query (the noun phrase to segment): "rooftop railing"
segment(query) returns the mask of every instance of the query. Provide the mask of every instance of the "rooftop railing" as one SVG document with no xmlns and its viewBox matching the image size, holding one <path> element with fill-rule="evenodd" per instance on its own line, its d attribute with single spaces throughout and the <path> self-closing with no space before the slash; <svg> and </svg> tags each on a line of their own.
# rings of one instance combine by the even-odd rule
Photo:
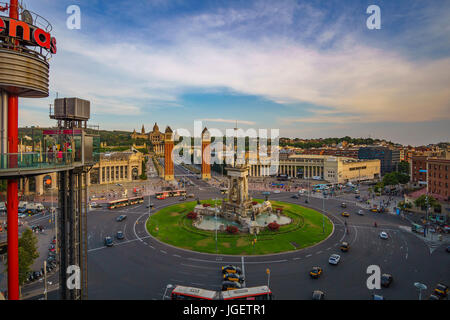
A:
<svg viewBox="0 0 450 320">
<path fill-rule="evenodd" d="M 26 153 L 14 153 L 0 154 L 0 176 L 2 172 L 10 172 L 26 170 L 58 169 L 68 166 L 72 166 L 76 161 L 74 152 L 47 152 L 43 153 L 35 152 L 28 152 Z"/>
</svg>

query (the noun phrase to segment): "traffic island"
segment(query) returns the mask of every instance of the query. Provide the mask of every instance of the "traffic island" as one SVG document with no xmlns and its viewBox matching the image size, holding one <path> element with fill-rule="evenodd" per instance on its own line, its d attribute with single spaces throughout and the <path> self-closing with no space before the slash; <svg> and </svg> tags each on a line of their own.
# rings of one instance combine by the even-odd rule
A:
<svg viewBox="0 0 450 320">
<path fill-rule="evenodd" d="M 268 223 L 266 227 L 260 230 L 259 234 L 255 235 L 240 231 L 235 228 L 222 228 L 222 230 L 202 230 L 195 227 L 195 216 L 192 214 L 198 203 L 194 201 L 170 206 L 162 209 L 153 215 L 147 220 L 146 225 L 149 234 L 164 243 L 184 249 L 206 253 L 226 255 L 265 255 L 300 250 L 314 245 L 326 239 L 331 233 L 333 229 L 333 224 L 327 217 L 314 210 L 285 202 L 271 201 L 272 207 L 276 210 L 281 210 L 283 215 L 291 220 L 290 224 L 275 226 Z M 212 206 L 221 204 L 220 201 L 216 203 L 211 200 L 200 202 Z M 257 202 L 264 202 L 258 198 Z"/>
</svg>

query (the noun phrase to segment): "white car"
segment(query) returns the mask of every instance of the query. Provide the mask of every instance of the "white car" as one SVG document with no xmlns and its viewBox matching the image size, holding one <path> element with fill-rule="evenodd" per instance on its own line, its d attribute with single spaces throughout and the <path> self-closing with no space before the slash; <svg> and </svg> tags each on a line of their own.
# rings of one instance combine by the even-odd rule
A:
<svg viewBox="0 0 450 320">
<path fill-rule="evenodd" d="M 280 194 L 281 191 L 280 190 L 276 190 L 275 189 L 274 194 Z"/>
<path fill-rule="evenodd" d="M 364 214 L 363 210 L 359 210 L 357 213 L 358 215 L 363 216 Z"/>
<path fill-rule="evenodd" d="M 381 232 L 379 235 L 381 239 L 388 239 L 388 234 L 385 232 Z"/>
<path fill-rule="evenodd" d="M 340 256 L 336 254 L 332 254 L 329 259 L 329 263 L 335 265 L 337 265 L 338 264 L 340 260 Z"/>
</svg>

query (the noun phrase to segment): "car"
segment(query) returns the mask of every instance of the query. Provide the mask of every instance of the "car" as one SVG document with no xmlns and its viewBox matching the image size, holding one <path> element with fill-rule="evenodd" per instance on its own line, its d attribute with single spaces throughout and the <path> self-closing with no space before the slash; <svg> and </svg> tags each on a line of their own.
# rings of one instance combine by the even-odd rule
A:
<svg viewBox="0 0 450 320">
<path fill-rule="evenodd" d="M 226 291 L 238 289 L 242 288 L 241 284 L 237 282 L 231 281 L 223 281 L 222 284 L 222 291 Z"/>
<path fill-rule="evenodd" d="M 350 214 L 347 212 L 342 212 L 341 216 L 342 215 L 344 217 L 350 217 Z"/>
<path fill-rule="evenodd" d="M 186 199 L 186 197 L 182 197 L 178 200 L 181 201 L 185 201 Z"/>
<path fill-rule="evenodd" d="M 324 300 L 325 296 L 324 292 L 323 292 L 319 290 L 315 290 L 314 292 L 313 290 L 312 296 L 312 300 Z"/>
<path fill-rule="evenodd" d="M 299 199 L 299 196 L 298 195 L 294 195 L 290 197 L 294 199 Z"/>
<path fill-rule="evenodd" d="M 315 279 L 319 278 L 322 274 L 323 273 L 323 269 L 321 267 L 315 266 L 317 267 L 313 267 L 309 273 L 311 277 Z"/>
<path fill-rule="evenodd" d="M 124 239 L 124 235 L 122 231 L 118 231 L 116 235 L 116 237 L 118 240 L 122 240 Z"/>
<path fill-rule="evenodd" d="M 392 275 L 388 274 L 383 274 L 381 277 L 381 286 L 386 287 L 386 288 L 390 286 L 390 285 L 393 281 L 393 279 Z"/>
<path fill-rule="evenodd" d="M 152 208 L 155 206 L 153 205 L 155 204 L 151 203 L 147 205 L 146 208 Z"/>
<path fill-rule="evenodd" d="M 341 251 L 346 252 L 349 250 L 350 246 L 348 242 L 342 242 L 340 247 Z"/>
<path fill-rule="evenodd" d="M 223 281 L 229 281 L 243 283 L 245 279 L 243 278 L 245 277 L 241 275 L 236 273 L 228 273 L 223 275 Z"/>
<path fill-rule="evenodd" d="M 193 198 L 196 196 L 193 194 L 188 194 L 187 197 L 189 198 Z"/>
<path fill-rule="evenodd" d="M 242 274 L 242 272 L 240 268 L 233 265 L 225 265 L 227 266 L 222 266 L 222 273 L 224 274 L 229 273 L 233 273 Z"/>
<path fill-rule="evenodd" d="M 126 219 L 127 216 L 125 215 L 121 215 L 117 217 L 116 220 L 118 222 L 120 222 Z"/>
<path fill-rule="evenodd" d="M 105 246 L 110 247 L 114 246 L 113 245 L 113 241 L 111 237 L 107 236 L 106 238 L 105 236 L 104 242 Z"/>
<path fill-rule="evenodd" d="M 383 233 L 382 231 L 379 235 L 381 239 L 386 239 L 387 241 L 388 237 L 388 234 L 387 233 L 383 231 Z"/>
<path fill-rule="evenodd" d="M 280 190 L 276 190 L 275 189 L 274 194 L 279 194 L 282 192 Z"/>
<path fill-rule="evenodd" d="M 346 203 L 341 203 L 341 208 L 346 208 L 347 207 Z"/>
<path fill-rule="evenodd" d="M 357 214 L 361 216 L 365 215 L 364 214 L 364 211 L 362 210 L 358 210 Z"/>
<path fill-rule="evenodd" d="M 378 209 L 374 208 L 370 209 L 371 212 L 378 213 Z"/>
<path fill-rule="evenodd" d="M 329 261 L 328 259 L 329 264 L 337 265 L 338 264 L 340 260 L 340 256 L 336 254 L 332 254 L 329 259 Z"/>
<path fill-rule="evenodd" d="M 433 294 L 434 294 L 442 298 L 446 298 L 448 295 L 449 287 L 447 285 L 440 283 L 438 283 L 435 288 Z"/>
</svg>

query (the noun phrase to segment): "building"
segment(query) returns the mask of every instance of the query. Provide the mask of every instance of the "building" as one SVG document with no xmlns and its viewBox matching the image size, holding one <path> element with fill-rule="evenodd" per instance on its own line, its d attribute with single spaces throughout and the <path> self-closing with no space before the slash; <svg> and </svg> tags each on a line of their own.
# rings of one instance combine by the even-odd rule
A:
<svg viewBox="0 0 450 320">
<path fill-rule="evenodd" d="M 371 160 L 376 159 L 380 160 L 381 164 L 381 175 L 395 171 L 400 160 L 400 150 L 393 150 L 386 147 L 376 146 L 370 146 L 368 147 L 363 147 L 359 148 L 358 155 L 358 159 L 364 160 Z"/>
<path fill-rule="evenodd" d="M 135 129 L 131 135 L 132 140 L 133 139 L 144 139 L 150 141 L 153 147 L 153 152 L 157 155 L 163 155 L 164 153 L 164 133 L 160 132 L 160 131 L 158 126 L 156 122 L 155 124 L 152 131 L 148 133 L 145 133 L 145 129 L 143 124 L 140 134 L 136 132 L 136 130 Z"/>
<path fill-rule="evenodd" d="M 351 158 L 347 158 L 319 155 L 290 155 L 286 158 L 280 158 L 278 166 L 275 175 L 286 175 L 291 177 L 295 177 L 303 179 L 319 178 L 332 183 L 345 183 L 351 181 L 356 181 L 371 180 L 380 178 L 380 171 L 381 165 L 379 159 L 369 160 L 359 160 Z M 270 169 L 270 161 L 268 158 L 265 160 L 261 160 L 256 164 L 251 164 L 250 173 L 250 177 L 257 177 L 273 175 Z"/>
<path fill-rule="evenodd" d="M 142 127 L 141 132 L 140 134 L 136 132 L 135 128 L 132 133 L 131 138 L 135 140 L 136 139 L 143 139 L 147 140 L 148 139 L 148 135 L 145 133 L 145 129 L 143 124 Z"/>
<path fill-rule="evenodd" d="M 415 185 L 426 185 L 427 183 L 427 171 L 426 173 L 427 167 L 427 156 L 413 156 L 411 157 L 410 168 L 410 181 Z"/>
<path fill-rule="evenodd" d="M 99 162 L 95 164 L 88 174 L 88 185 L 95 184 L 101 184 L 131 182 L 134 180 L 138 180 L 143 171 L 142 163 L 143 165 L 144 156 L 142 153 L 135 151 L 127 151 L 125 152 L 101 153 Z"/>
<path fill-rule="evenodd" d="M 359 148 L 321 148 L 315 149 L 317 148 L 313 148 L 302 151 L 302 154 L 309 155 L 327 155 L 339 157 L 345 157 L 358 159 L 358 154 Z"/>
<path fill-rule="evenodd" d="M 449 189 L 450 181 L 449 177 L 450 175 L 450 159 L 440 158 L 427 158 L 428 176 L 428 193 L 437 199 L 441 201 L 450 201 L 450 187 Z"/>
</svg>

